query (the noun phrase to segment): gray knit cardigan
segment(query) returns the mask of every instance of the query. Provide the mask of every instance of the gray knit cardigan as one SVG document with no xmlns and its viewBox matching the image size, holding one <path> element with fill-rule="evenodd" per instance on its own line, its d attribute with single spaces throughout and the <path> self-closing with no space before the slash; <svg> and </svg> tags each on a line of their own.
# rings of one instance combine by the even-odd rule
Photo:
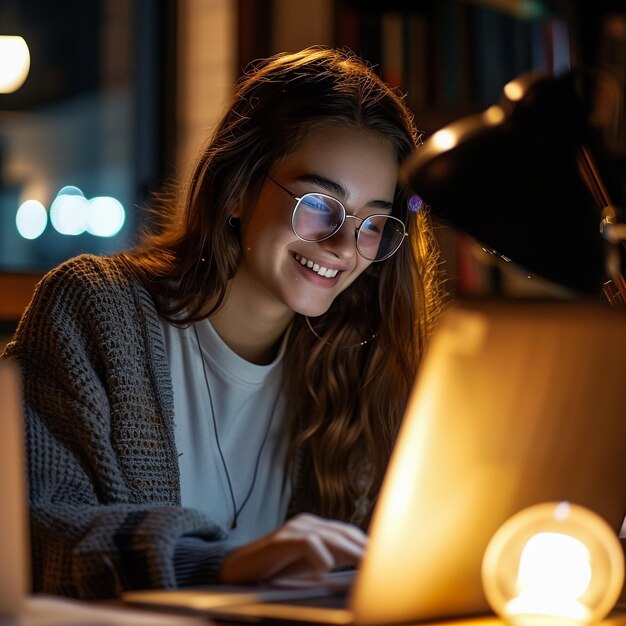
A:
<svg viewBox="0 0 626 626">
<path fill-rule="evenodd" d="M 43 277 L 3 357 L 14 357 L 21 365 L 24 387 L 34 590 L 85 598 L 112 597 L 126 589 L 176 586 L 214 581 L 220 565 L 229 548 L 227 533 L 202 513 L 181 506 L 178 462 L 174 436 L 173 390 L 158 316 L 151 296 L 118 258 L 83 255 L 63 264 Z"/>
</svg>

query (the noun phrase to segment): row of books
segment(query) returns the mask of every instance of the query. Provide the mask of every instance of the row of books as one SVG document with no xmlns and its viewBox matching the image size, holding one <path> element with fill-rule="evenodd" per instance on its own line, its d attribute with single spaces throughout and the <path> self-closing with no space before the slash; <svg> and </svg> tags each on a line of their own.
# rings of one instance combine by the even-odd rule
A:
<svg viewBox="0 0 626 626">
<path fill-rule="evenodd" d="M 498 99 L 505 84 L 517 75 L 531 70 L 558 71 L 568 68 L 570 56 L 567 28 L 563 22 L 553 17 L 519 18 L 488 6 L 450 0 L 431 3 L 428 10 L 387 10 L 359 9 L 355 2 L 339 2 L 336 29 L 337 43 L 351 48 L 375 65 L 385 81 L 406 93 L 408 103 L 416 113 L 426 115 L 426 120 L 434 112 L 451 117 L 485 108 Z"/>
</svg>

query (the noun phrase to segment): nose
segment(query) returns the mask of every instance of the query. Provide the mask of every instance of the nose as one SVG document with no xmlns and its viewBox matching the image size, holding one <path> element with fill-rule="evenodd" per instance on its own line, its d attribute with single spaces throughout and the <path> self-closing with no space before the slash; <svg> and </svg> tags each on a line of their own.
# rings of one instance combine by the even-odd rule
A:
<svg viewBox="0 0 626 626">
<path fill-rule="evenodd" d="M 357 226 L 356 219 L 348 219 L 354 216 L 347 215 L 344 223 L 338 231 L 329 238 L 319 244 L 334 254 L 339 258 L 346 259 L 357 253 L 356 246 L 356 228 Z"/>
</svg>

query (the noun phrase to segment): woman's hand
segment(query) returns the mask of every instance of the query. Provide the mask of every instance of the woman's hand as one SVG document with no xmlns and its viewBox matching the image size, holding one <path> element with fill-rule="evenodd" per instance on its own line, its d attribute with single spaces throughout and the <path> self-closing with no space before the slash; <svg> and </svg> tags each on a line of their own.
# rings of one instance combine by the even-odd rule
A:
<svg viewBox="0 0 626 626">
<path fill-rule="evenodd" d="M 356 565 L 360 562 L 367 543 L 367 537 L 358 527 L 342 522 L 322 518 L 309 514 L 301 514 L 289 520 L 277 530 L 229 554 L 223 562 L 220 573 L 220 578 L 223 583 L 239 584 L 256 582 L 291 575 L 306 575 L 317 576 L 337 567 Z"/>
</svg>

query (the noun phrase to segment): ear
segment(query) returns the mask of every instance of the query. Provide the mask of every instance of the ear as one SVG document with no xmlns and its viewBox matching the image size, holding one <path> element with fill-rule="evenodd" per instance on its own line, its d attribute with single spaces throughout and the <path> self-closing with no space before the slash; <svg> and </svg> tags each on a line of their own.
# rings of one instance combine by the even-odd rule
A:
<svg viewBox="0 0 626 626">
<path fill-rule="evenodd" d="M 244 211 L 243 207 L 247 205 L 246 199 L 249 195 L 249 191 L 245 192 L 242 197 L 239 197 L 234 203 L 230 211 L 229 217 L 231 217 L 236 219 L 240 219 L 243 215 Z"/>
<path fill-rule="evenodd" d="M 233 205 L 229 213 L 229 217 L 236 219 L 242 219 L 245 215 L 248 208 L 255 205 L 262 190 L 263 184 L 260 188 L 255 186 L 246 188 L 233 203 Z"/>
<path fill-rule="evenodd" d="M 247 190 L 244 195 L 237 200 L 233 205 L 229 213 L 229 217 L 231 217 L 234 219 L 239 219 L 243 218 L 246 212 L 245 206 L 246 207 L 250 206 L 254 198 L 256 202 L 254 194 L 249 190 Z"/>
</svg>

